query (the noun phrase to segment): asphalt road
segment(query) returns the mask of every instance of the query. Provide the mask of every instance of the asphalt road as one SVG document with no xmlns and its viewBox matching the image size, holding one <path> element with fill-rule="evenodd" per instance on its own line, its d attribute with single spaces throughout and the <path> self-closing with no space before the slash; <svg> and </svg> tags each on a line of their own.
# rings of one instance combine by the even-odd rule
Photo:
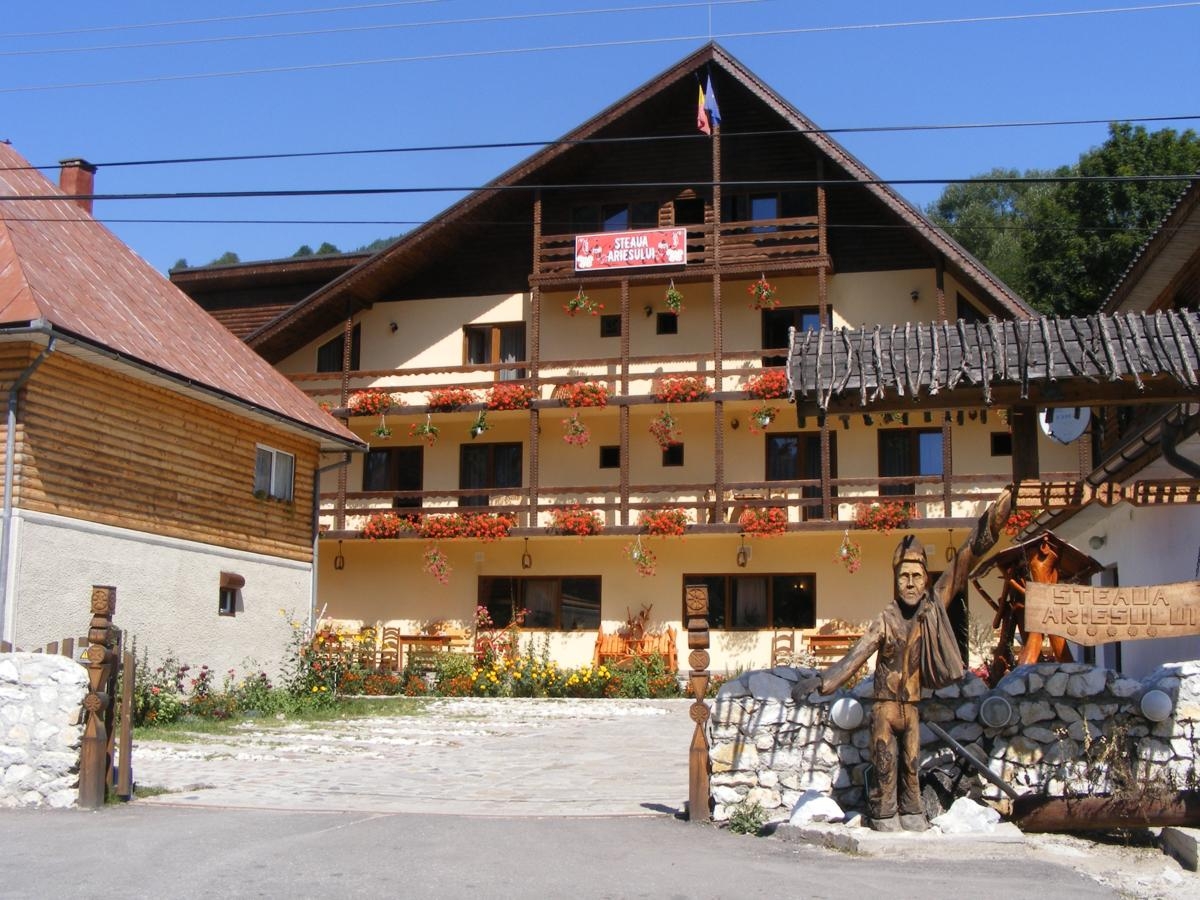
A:
<svg viewBox="0 0 1200 900">
<path fill-rule="evenodd" d="M 409 814 L 337 813 L 187 808 L 135 803 L 94 812 L 33 810 L 0 811 L 0 898 L 117 896 L 123 898 L 306 897 L 565 898 L 859 898 L 881 895 L 891 898 L 1009 898 L 1031 888 L 1056 900 L 1119 896 L 1069 868 L 1030 859 L 1019 846 L 990 857 L 857 857 L 775 839 L 744 836 L 663 815 L 647 817 L 513 818 Z"/>
</svg>

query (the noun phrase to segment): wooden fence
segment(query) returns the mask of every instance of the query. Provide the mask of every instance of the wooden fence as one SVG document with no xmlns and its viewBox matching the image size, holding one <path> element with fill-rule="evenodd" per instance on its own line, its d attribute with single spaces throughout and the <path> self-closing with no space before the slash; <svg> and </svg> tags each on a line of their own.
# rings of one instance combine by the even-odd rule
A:
<svg viewBox="0 0 1200 900">
<path fill-rule="evenodd" d="M 110 791 L 122 799 L 131 799 L 133 794 L 132 765 L 132 730 L 135 666 L 132 652 L 124 650 L 122 631 L 112 624 L 116 601 L 116 587 L 93 586 L 91 598 L 91 622 L 87 636 L 52 642 L 30 652 L 64 656 L 77 661 L 87 669 L 89 691 L 82 703 L 84 728 L 80 761 L 78 805 L 83 808 L 97 808 L 105 805 Z M 12 652 L 14 648 L 10 642 L 0 641 L 0 652 Z M 114 766 L 115 750 L 119 750 L 120 766 Z"/>
</svg>

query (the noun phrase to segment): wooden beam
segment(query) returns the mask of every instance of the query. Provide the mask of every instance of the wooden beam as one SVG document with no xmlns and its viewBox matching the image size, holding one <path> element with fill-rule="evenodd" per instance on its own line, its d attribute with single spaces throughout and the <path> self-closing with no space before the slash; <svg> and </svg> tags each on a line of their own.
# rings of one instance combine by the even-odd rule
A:
<svg viewBox="0 0 1200 900">
<path fill-rule="evenodd" d="M 1016 483 L 1029 479 L 1039 479 L 1040 467 L 1038 455 L 1038 436 L 1037 409 L 1031 405 L 1018 405 L 1012 407 L 1010 413 L 1010 425 L 1012 433 L 1012 480 Z"/>
</svg>

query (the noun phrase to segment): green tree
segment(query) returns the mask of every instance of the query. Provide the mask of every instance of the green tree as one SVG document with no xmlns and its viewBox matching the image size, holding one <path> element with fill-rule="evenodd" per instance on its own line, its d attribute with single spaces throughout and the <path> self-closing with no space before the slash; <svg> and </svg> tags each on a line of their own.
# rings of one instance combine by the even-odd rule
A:
<svg viewBox="0 0 1200 900">
<path fill-rule="evenodd" d="M 1186 186 L 1183 181 L 1153 182 L 1064 181 L 1023 183 L 950 185 L 926 213 L 1038 310 L 1053 315 L 1084 315 L 1095 311 Z M 1166 129 L 1151 133 L 1127 123 L 1112 123 L 1105 143 L 1082 154 L 1077 163 L 1047 172 L 1027 171 L 1023 177 L 1100 177 L 1138 175 L 1191 175 L 1200 170 L 1200 143 L 1195 132 Z M 983 177 L 1004 178 L 1016 176 L 1012 170 L 994 170 Z"/>
<path fill-rule="evenodd" d="M 180 258 L 170 267 L 170 271 L 172 271 L 189 268 L 186 258 Z"/>
<path fill-rule="evenodd" d="M 303 244 L 292 254 L 292 258 L 308 257 L 314 255 L 314 252 L 310 245 Z"/>
<path fill-rule="evenodd" d="M 227 251 L 219 257 L 211 261 L 208 265 L 230 265 L 240 263 L 240 258 L 234 251 Z"/>
<path fill-rule="evenodd" d="M 340 254 L 341 252 L 339 248 L 331 243 L 327 242 L 323 242 L 316 250 L 316 255 L 323 255 Z"/>
</svg>

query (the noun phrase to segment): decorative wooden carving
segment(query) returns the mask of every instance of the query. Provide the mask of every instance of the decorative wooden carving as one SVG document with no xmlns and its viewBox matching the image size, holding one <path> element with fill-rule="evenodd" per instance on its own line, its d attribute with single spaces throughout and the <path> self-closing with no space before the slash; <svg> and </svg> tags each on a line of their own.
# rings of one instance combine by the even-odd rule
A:
<svg viewBox="0 0 1200 900">
<path fill-rule="evenodd" d="M 689 687 L 694 701 L 689 710 L 690 717 L 696 724 L 689 750 L 689 820 L 695 822 L 711 821 L 710 796 L 709 746 L 707 735 L 707 723 L 710 713 L 705 698 L 710 678 L 707 668 L 709 664 L 708 595 L 707 587 L 702 585 L 687 585 L 685 589 L 685 605 L 687 614 L 688 646 L 692 651 L 689 655 Z"/>
<path fill-rule="evenodd" d="M 90 603 L 92 616 L 87 638 L 89 646 L 85 652 L 89 692 L 82 701 L 85 715 L 81 754 L 78 805 L 83 808 L 98 808 L 105 805 L 107 786 L 111 781 L 111 741 L 114 707 L 113 701 L 119 652 L 120 632 L 112 624 L 116 603 L 116 588 L 111 586 L 93 586 Z M 127 769 L 129 762 L 127 757 L 121 763 Z"/>
</svg>

